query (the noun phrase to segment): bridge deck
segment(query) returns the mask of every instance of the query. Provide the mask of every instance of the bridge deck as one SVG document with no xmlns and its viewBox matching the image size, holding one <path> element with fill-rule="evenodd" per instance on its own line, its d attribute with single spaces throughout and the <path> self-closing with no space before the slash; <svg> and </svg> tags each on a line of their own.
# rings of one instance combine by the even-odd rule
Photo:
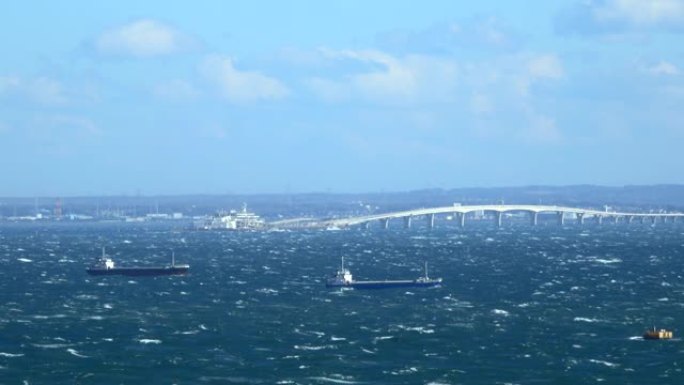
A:
<svg viewBox="0 0 684 385">
<path fill-rule="evenodd" d="M 401 218 L 408 218 L 444 214 L 463 215 L 474 212 L 487 212 L 500 214 L 514 212 L 527 212 L 532 214 L 547 213 L 556 213 L 560 215 L 569 214 L 573 214 L 580 217 L 616 218 L 620 217 L 631 218 L 675 218 L 684 217 L 684 213 L 646 213 L 607 211 L 560 206 L 538 205 L 471 205 L 467 206 L 450 206 L 430 208 L 422 208 L 418 209 L 354 217 L 325 220 L 320 222 L 321 226 L 335 226 L 342 227 L 361 224 L 376 221 L 380 221 Z"/>
</svg>

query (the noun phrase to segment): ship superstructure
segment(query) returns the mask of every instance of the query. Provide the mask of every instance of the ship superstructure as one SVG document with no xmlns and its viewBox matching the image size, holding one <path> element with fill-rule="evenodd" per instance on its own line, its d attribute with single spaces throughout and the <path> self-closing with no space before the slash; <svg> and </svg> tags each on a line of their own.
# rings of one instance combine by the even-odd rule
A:
<svg viewBox="0 0 684 385">
<path fill-rule="evenodd" d="M 265 221 L 258 215 L 247 210 L 246 204 L 243 204 L 241 211 L 232 210 L 229 212 L 219 212 L 207 220 L 202 223 L 199 227 L 204 230 L 251 230 L 260 229 L 265 226 Z"/>
</svg>

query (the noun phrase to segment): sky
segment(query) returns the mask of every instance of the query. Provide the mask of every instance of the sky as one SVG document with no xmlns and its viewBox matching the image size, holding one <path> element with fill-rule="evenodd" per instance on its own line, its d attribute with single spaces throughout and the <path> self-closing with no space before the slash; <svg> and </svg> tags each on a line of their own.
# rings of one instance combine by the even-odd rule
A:
<svg viewBox="0 0 684 385">
<path fill-rule="evenodd" d="M 3 3 L 0 12 L 0 196 L 47 196 L 334 192 L 339 193 L 394 191 L 439 188 L 588 184 L 613 185 L 684 183 L 684 0 L 444 1 L 136 1 L 28 1 Z"/>
</svg>

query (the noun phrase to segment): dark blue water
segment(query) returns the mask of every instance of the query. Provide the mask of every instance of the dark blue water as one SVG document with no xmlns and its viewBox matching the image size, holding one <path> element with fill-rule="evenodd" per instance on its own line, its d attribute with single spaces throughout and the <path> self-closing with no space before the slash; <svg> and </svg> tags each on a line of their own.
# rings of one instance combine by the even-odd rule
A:
<svg viewBox="0 0 684 385">
<path fill-rule="evenodd" d="M 195 384 L 200 383 L 277 384 L 503 384 L 586 383 L 684 384 L 684 322 L 684 225 L 636 225 L 505 227 L 501 229 L 475 224 L 463 230 L 450 228 L 399 230 L 231 233 L 186 231 L 171 228 L 118 225 L 4 225 L 0 226 L 0 383 L 54 384 Z M 445 285 L 436 289 L 326 290 L 323 277 L 335 271 L 342 255 L 357 279 L 412 278 L 421 275 L 423 260 L 430 263 L 431 275 L 444 277 Z M 83 271 L 103 245 L 119 264 L 166 263 L 174 249 L 177 262 L 191 264 L 191 274 L 184 277 L 90 277 Z M 674 330 L 673 341 L 643 341 L 639 336 L 652 324 Z"/>
</svg>

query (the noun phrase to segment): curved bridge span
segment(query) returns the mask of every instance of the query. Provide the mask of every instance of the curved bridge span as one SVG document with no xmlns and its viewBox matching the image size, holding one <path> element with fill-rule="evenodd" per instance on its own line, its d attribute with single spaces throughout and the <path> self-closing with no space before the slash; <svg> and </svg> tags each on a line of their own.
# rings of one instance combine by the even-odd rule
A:
<svg viewBox="0 0 684 385">
<path fill-rule="evenodd" d="M 414 218 L 425 218 L 429 227 L 434 227 L 435 215 L 450 215 L 460 222 L 461 227 L 465 226 L 467 213 L 484 213 L 493 214 L 495 222 L 498 226 L 502 225 L 504 214 L 511 213 L 525 213 L 529 214 L 531 225 L 537 225 L 539 214 L 555 214 L 559 223 L 564 225 L 566 218 L 573 217 L 577 223 L 583 224 L 586 218 L 591 218 L 600 223 L 607 219 L 616 222 L 622 220 L 630 224 L 636 220 L 643 222 L 648 220 L 654 223 L 659 220 L 664 222 L 669 220 L 674 222 L 679 218 L 684 218 L 684 213 L 645 213 L 610 211 L 605 211 L 559 206 L 537 205 L 500 205 L 488 205 L 450 206 L 418 209 L 355 217 L 332 219 L 320 221 L 318 224 L 325 227 L 347 227 L 357 225 L 368 226 L 371 222 L 379 221 L 382 227 L 387 228 L 391 219 L 404 219 L 404 227 L 410 227 Z"/>
</svg>

